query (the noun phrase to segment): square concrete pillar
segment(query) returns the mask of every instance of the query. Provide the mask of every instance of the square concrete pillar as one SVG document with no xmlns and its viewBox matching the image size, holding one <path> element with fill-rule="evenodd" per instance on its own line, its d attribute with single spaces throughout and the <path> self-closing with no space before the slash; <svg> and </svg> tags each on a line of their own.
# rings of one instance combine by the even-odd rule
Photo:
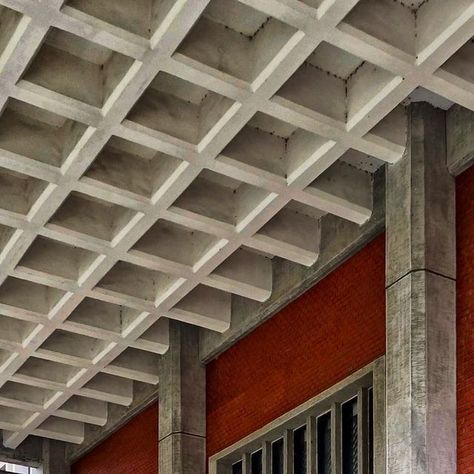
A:
<svg viewBox="0 0 474 474">
<path fill-rule="evenodd" d="M 201 364 L 199 356 L 199 328 L 176 321 L 170 321 L 170 347 L 167 353 L 160 359 L 159 406 L 159 474 L 204 474 L 206 467 L 206 394 L 205 367 Z"/>
<path fill-rule="evenodd" d="M 60 441 L 45 439 L 43 439 L 42 458 L 42 474 L 70 474 L 71 470 L 66 457 L 66 444 Z"/>
<path fill-rule="evenodd" d="M 387 245 L 386 268 L 387 325 L 386 380 L 387 474 L 393 474 L 454 474 L 456 470 L 456 336 L 455 313 L 455 191 L 454 180 L 448 172 L 446 160 L 445 113 L 425 103 L 415 103 L 409 107 L 407 149 L 404 157 L 399 163 L 388 167 L 386 194 L 386 237 Z"/>
</svg>

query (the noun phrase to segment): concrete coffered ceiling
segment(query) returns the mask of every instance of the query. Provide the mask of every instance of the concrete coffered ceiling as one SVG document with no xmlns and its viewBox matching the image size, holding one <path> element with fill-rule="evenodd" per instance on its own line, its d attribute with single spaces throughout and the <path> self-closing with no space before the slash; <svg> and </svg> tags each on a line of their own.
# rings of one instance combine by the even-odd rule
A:
<svg viewBox="0 0 474 474">
<path fill-rule="evenodd" d="M 232 294 L 264 302 L 272 293 L 272 256 L 309 266 L 318 260 L 320 230 L 327 213 L 360 225 L 371 217 L 373 175 L 383 164 L 396 162 L 404 153 L 406 138 L 405 99 L 420 88 L 446 101 L 474 110 L 474 4 L 472 0 L 385 1 L 381 0 L 0 0 L 0 422 L 5 446 L 15 448 L 30 434 L 81 444 L 86 424 L 104 425 L 109 404 L 132 404 L 134 382 L 158 384 L 158 358 L 168 347 L 168 319 L 177 319 L 217 332 L 227 331 L 232 317 Z"/>
</svg>

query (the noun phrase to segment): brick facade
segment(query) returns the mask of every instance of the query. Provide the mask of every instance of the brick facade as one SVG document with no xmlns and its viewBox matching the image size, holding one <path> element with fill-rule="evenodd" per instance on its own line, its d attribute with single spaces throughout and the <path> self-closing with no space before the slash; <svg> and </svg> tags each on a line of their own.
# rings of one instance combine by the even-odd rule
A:
<svg viewBox="0 0 474 474">
<path fill-rule="evenodd" d="M 458 387 L 457 392 L 458 413 L 457 417 L 458 429 L 458 474 L 474 474 L 474 468 L 474 195 L 472 191 L 474 187 L 474 166 L 458 177 L 456 182 L 457 202 L 457 383 Z"/>
<path fill-rule="evenodd" d="M 158 404 L 153 404 L 85 456 L 72 466 L 72 474 L 156 474 L 158 470 Z"/>
</svg>

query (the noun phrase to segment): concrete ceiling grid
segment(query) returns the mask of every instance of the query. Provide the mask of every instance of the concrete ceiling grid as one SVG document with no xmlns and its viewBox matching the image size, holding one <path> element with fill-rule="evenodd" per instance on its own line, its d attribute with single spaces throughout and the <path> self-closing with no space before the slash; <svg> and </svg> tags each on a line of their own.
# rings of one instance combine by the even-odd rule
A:
<svg viewBox="0 0 474 474">
<path fill-rule="evenodd" d="M 105 425 L 108 403 L 129 406 L 133 401 L 133 383 L 158 384 L 157 360 L 168 348 L 168 318 L 175 319 L 224 333 L 230 326 L 232 294 L 264 302 L 272 293 L 272 256 L 309 266 L 317 262 L 322 218 L 328 214 L 361 225 L 371 217 L 373 175 L 383 164 L 397 162 L 405 151 L 406 119 L 403 101 L 420 86 L 474 111 L 473 63 L 474 3 L 470 0 L 434 0 L 410 3 L 385 0 L 64 0 L 0 0 L 0 183 L 0 427 L 5 447 L 17 448 L 30 434 L 80 444 L 84 437 L 84 424 Z"/>
</svg>

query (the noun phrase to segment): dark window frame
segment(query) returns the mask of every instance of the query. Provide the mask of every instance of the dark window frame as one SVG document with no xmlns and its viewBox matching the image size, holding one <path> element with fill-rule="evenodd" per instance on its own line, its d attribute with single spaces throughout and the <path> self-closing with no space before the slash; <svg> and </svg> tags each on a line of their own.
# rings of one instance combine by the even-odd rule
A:
<svg viewBox="0 0 474 474">
<path fill-rule="evenodd" d="M 332 473 L 343 473 L 342 438 L 342 405 L 358 396 L 357 412 L 358 420 L 364 420 L 357 423 L 357 455 L 359 466 L 356 472 L 362 474 L 385 473 L 385 455 L 384 451 L 385 441 L 384 425 L 385 413 L 385 362 L 383 356 L 372 363 L 320 394 L 217 454 L 209 458 L 209 474 L 228 474 L 232 472 L 232 465 L 242 460 L 242 474 L 251 474 L 251 454 L 261 450 L 262 454 L 262 474 L 272 474 L 271 457 L 273 442 L 283 438 L 284 450 L 283 474 L 294 474 L 293 443 L 294 431 L 306 425 L 307 461 L 306 474 L 319 473 L 316 465 L 318 461 L 317 452 L 317 423 L 320 418 L 331 412 L 331 458 Z M 373 464 L 369 461 L 371 453 L 375 453 Z M 372 418 L 372 433 L 369 427 L 369 417 Z M 369 400 L 373 400 L 373 408 L 369 407 Z"/>
</svg>

